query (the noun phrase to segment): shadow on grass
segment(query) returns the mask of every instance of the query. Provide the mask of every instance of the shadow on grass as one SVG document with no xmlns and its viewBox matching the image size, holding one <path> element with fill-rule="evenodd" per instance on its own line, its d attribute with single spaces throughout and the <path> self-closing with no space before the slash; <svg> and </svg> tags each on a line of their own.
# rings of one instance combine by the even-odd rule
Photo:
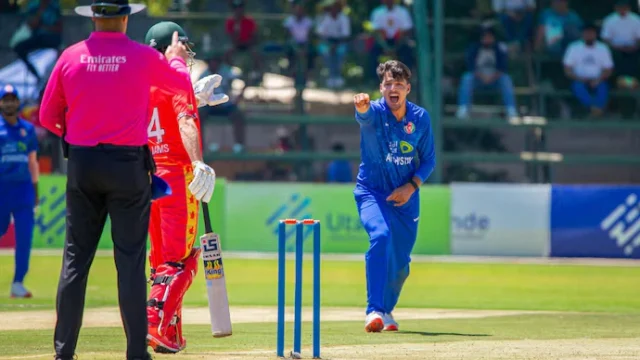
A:
<svg viewBox="0 0 640 360">
<path fill-rule="evenodd" d="M 488 337 L 492 335 L 486 334 L 471 334 L 457 333 L 435 332 L 431 332 L 411 331 L 399 331 L 394 333 L 399 335 L 404 334 L 412 335 L 433 336 L 451 336 L 472 337 Z"/>
</svg>

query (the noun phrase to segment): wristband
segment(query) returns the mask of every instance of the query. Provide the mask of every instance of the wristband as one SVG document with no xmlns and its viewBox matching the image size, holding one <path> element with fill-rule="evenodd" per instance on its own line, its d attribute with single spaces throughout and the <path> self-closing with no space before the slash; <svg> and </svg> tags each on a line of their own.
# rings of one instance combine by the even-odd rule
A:
<svg viewBox="0 0 640 360">
<path fill-rule="evenodd" d="M 412 179 L 408 182 L 415 188 L 413 189 L 417 190 L 419 186 L 417 185 L 413 179 Z"/>
</svg>

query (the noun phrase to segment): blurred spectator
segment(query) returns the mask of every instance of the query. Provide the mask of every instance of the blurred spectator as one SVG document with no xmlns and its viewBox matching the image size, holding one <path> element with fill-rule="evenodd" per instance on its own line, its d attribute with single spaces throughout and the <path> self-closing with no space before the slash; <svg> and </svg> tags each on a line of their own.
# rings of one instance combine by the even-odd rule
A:
<svg viewBox="0 0 640 360">
<path fill-rule="evenodd" d="M 384 54 L 396 57 L 411 69 L 414 65 L 412 50 L 409 44 L 411 33 L 413 29 L 413 23 L 411 15 L 406 7 L 401 5 L 397 5 L 395 0 L 382 0 L 383 6 L 378 7 L 372 12 L 371 17 L 372 28 L 375 32 L 376 40 L 371 50 L 370 58 L 371 64 L 371 75 L 378 79 L 375 71 L 380 61 L 379 57 Z"/>
<path fill-rule="evenodd" d="M 288 152 L 294 150 L 294 143 L 290 133 L 285 127 L 281 126 L 276 129 L 276 137 L 277 139 L 275 147 L 275 151 L 278 153 L 283 153 Z"/>
<path fill-rule="evenodd" d="M 339 88 L 345 85 L 342 76 L 342 71 L 344 60 L 348 50 L 348 42 L 351 35 L 351 25 L 349 17 L 342 12 L 342 4 L 336 0 L 327 0 L 322 4 L 324 12 L 319 18 L 316 31 L 320 39 L 318 50 L 324 59 L 325 65 L 329 70 L 329 77 L 326 85 L 330 88 Z"/>
<path fill-rule="evenodd" d="M 540 14 L 538 27 L 535 44 L 535 48 L 539 51 L 544 50 L 551 55 L 562 56 L 567 46 L 580 37 L 580 30 L 583 24 L 582 20 L 576 12 L 570 9 L 568 0 L 552 0 L 550 8 L 546 9 Z"/>
<path fill-rule="evenodd" d="M 233 57 L 236 53 L 240 52 L 249 54 L 253 62 L 253 68 L 249 74 L 249 80 L 253 82 L 258 80 L 261 61 L 259 51 L 256 49 L 257 45 L 257 24 L 253 18 L 245 14 L 245 5 L 244 0 L 232 0 L 233 15 L 226 20 L 226 32 L 231 39 L 232 43 L 232 47 L 227 52 L 225 57 L 228 64 L 233 64 Z"/>
<path fill-rule="evenodd" d="M 604 41 L 608 43 L 612 50 L 617 75 L 621 77 L 635 77 L 637 73 L 637 69 L 639 61 L 640 23 L 640 17 L 631 11 L 629 0 L 618 0 L 615 7 L 615 11 L 604 19 L 602 29 L 601 36 Z"/>
<path fill-rule="evenodd" d="M 189 5 L 191 1 L 189 0 L 172 0 L 172 3 L 170 8 L 169 11 L 176 12 L 188 12 L 189 10 Z"/>
<path fill-rule="evenodd" d="M 314 60 L 314 51 L 313 46 L 310 40 L 310 34 L 313 27 L 313 21 L 310 17 L 306 15 L 305 10 L 300 1 L 293 3 L 293 14 L 286 18 L 283 25 L 289 32 L 290 38 L 287 48 L 287 52 L 289 63 L 289 69 L 294 77 L 298 74 L 297 70 L 298 60 L 306 58 L 306 66 L 304 79 L 306 79 L 306 73 L 313 68 Z"/>
<path fill-rule="evenodd" d="M 15 13 L 19 12 L 19 9 L 18 0 L 0 0 L 0 14 Z"/>
<path fill-rule="evenodd" d="M 492 8 L 492 0 L 470 0 L 475 3 L 473 7 L 470 12 L 471 17 L 476 20 L 485 21 L 490 18 L 492 18 L 495 14 Z"/>
<path fill-rule="evenodd" d="M 352 174 L 351 165 L 349 161 L 344 159 L 338 159 L 330 162 L 327 169 L 327 182 L 334 182 L 341 183 L 352 182 Z M 335 153 L 343 154 L 345 150 L 344 145 L 340 143 L 335 143 L 332 149 Z"/>
<path fill-rule="evenodd" d="M 474 89 L 499 89 L 502 95 L 508 117 L 514 117 L 518 115 L 516 110 L 514 93 L 512 80 L 507 72 L 508 60 L 508 55 L 504 44 L 497 42 L 495 32 L 490 28 L 483 28 L 481 31 L 480 41 L 470 45 L 468 49 L 466 58 L 468 71 L 462 77 L 459 89 L 457 117 L 463 119 L 469 117 L 469 109 L 473 95 Z"/>
<path fill-rule="evenodd" d="M 230 98 L 228 102 L 212 107 L 206 107 L 202 112 L 213 117 L 226 117 L 232 122 L 234 140 L 233 151 L 237 153 L 243 151 L 245 143 L 245 117 L 243 112 L 238 108 L 238 103 L 242 95 L 234 96 L 232 86 L 232 82 L 237 78 L 233 72 L 231 66 L 223 62 L 223 57 L 217 53 L 213 53 L 208 56 L 208 69 L 199 77 L 202 78 L 214 74 L 218 74 L 222 76 L 222 84 L 213 91 L 217 94 L 223 93 L 227 94 Z M 207 146 L 209 150 L 214 152 L 220 150 L 220 144 L 213 143 Z"/>
<path fill-rule="evenodd" d="M 596 40 L 598 34 L 596 25 L 589 24 L 583 28 L 583 40 L 572 43 L 567 50 L 564 57 L 564 62 L 565 72 L 568 78 L 573 81 L 572 85 L 572 89 L 576 97 L 583 105 L 591 110 L 591 115 L 597 117 L 602 115 L 608 101 L 609 86 L 607 82 L 613 71 L 613 63 L 611 53 L 607 45 Z"/>
<path fill-rule="evenodd" d="M 28 59 L 28 55 L 35 50 L 52 48 L 53 49 L 58 49 L 62 42 L 62 17 L 59 0 L 30 0 L 27 5 L 25 16 L 26 16 L 25 22 L 19 27 L 11 40 L 11 47 L 25 64 L 29 72 L 33 74 L 38 80 L 38 84 L 42 84 L 42 78 L 35 67 Z"/>
<path fill-rule="evenodd" d="M 275 181 L 295 181 L 297 178 L 294 171 L 294 167 L 291 163 L 284 161 L 267 161 L 266 180 Z M 275 152 L 280 154 L 295 150 L 294 142 L 290 133 L 285 127 L 281 126 L 276 129 L 276 143 L 274 147 Z"/>
<path fill-rule="evenodd" d="M 531 39 L 532 35 L 535 8 L 536 6 L 535 0 L 493 0 L 493 9 L 498 15 L 504 28 L 506 36 L 507 43 L 517 43 L 524 48 Z"/>
</svg>

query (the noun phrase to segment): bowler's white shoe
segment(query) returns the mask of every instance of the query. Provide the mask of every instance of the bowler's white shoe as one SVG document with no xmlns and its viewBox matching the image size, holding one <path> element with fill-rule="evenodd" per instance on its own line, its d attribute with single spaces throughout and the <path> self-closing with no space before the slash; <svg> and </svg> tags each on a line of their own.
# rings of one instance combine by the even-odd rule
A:
<svg viewBox="0 0 640 360">
<path fill-rule="evenodd" d="M 11 289 L 11 298 L 31 298 L 32 296 L 31 292 L 30 292 L 26 289 L 22 283 L 13 283 Z"/>
<path fill-rule="evenodd" d="M 381 332 L 383 329 L 384 325 L 383 318 L 383 314 L 379 312 L 372 312 L 367 315 L 365 322 L 365 331 L 368 332 Z"/>
<path fill-rule="evenodd" d="M 395 321 L 391 313 L 387 313 L 382 315 L 384 327 L 383 328 L 384 331 L 398 331 L 399 327 L 398 323 Z"/>
</svg>

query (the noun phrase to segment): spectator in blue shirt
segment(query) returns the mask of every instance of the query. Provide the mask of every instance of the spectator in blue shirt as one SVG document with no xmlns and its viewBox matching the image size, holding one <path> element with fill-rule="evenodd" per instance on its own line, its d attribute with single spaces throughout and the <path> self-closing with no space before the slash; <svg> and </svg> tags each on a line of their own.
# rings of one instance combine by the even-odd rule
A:
<svg viewBox="0 0 640 360">
<path fill-rule="evenodd" d="M 569 8 L 569 0 L 552 0 L 551 7 L 545 10 L 540 14 L 538 27 L 535 44 L 536 50 L 541 51 L 544 49 L 549 54 L 557 56 L 562 56 L 568 45 L 574 41 L 580 38 L 583 25 L 583 21 L 577 13 Z"/>
<path fill-rule="evenodd" d="M 338 159 L 330 162 L 328 166 L 327 175 L 327 182 L 348 183 L 353 181 L 352 176 L 352 171 L 350 161 L 342 159 Z M 344 145 L 340 143 L 336 143 L 333 147 L 333 151 L 336 153 L 345 153 Z"/>
<path fill-rule="evenodd" d="M 534 23 L 534 16 L 536 4 L 535 0 L 493 0 L 493 9 L 499 18 L 505 31 L 506 41 L 510 43 L 517 43 L 523 48 L 530 42 Z"/>
<path fill-rule="evenodd" d="M 502 95 L 508 117 L 514 117 L 518 115 L 516 110 L 515 99 L 512 80 L 507 71 L 508 56 L 505 44 L 497 42 L 495 32 L 490 28 L 483 28 L 481 32 L 480 42 L 472 44 L 467 51 L 466 57 L 468 70 L 462 77 L 459 88 L 457 117 L 463 119 L 468 117 L 474 89 L 499 89 Z"/>
<path fill-rule="evenodd" d="M 22 25 L 27 37 L 11 46 L 18 56 L 25 64 L 30 73 L 34 75 L 40 84 L 42 79 L 36 68 L 28 59 L 28 55 L 35 50 L 51 48 L 56 49 L 62 44 L 62 17 L 59 0 L 30 0 L 27 6 L 25 23 Z"/>
</svg>

